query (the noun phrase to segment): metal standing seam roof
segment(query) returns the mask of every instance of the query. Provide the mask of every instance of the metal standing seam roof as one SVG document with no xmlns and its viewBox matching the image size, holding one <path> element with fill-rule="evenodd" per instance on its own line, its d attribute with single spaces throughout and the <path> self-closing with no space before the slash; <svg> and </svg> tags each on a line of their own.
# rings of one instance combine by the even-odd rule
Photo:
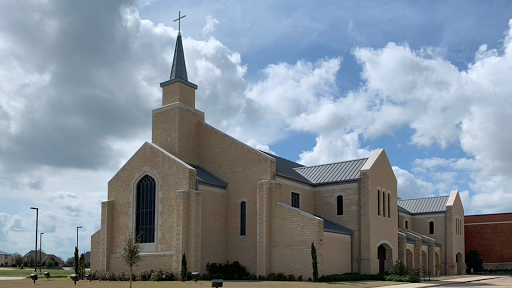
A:
<svg viewBox="0 0 512 288">
<path fill-rule="evenodd" d="M 369 158 L 364 158 L 362 159 L 352 160 L 334 163 L 320 165 L 307 167 L 298 167 L 293 169 L 296 171 L 307 179 L 311 182 L 315 184 L 321 184 L 335 182 L 339 182 L 358 179 L 360 172 L 360 170 Z"/>
<path fill-rule="evenodd" d="M 315 185 L 340 182 L 358 179 L 360 170 L 366 162 L 368 158 L 340 162 L 313 166 L 305 166 L 300 164 L 266 152 L 260 151 L 270 156 L 276 160 L 276 171 L 277 175 L 299 181 L 311 185 Z"/>
<path fill-rule="evenodd" d="M 195 169 L 196 169 L 196 177 L 198 181 L 204 183 L 225 188 L 228 186 L 228 183 L 224 181 L 200 166 L 196 165 L 188 164 L 191 166 Z"/>
<path fill-rule="evenodd" d="M 446 206 L 449 196 L 443 196 L 439 197 L 434 197 L 414 199 L 403 200 L 399 200 L 397 204 L 404 209 L 410 211 L 409 213 L 414 214 L 429 213 L 438 212 L 442 212 L 446 211 Z"/>
<path fill-rule="evenodd" d="M 353 235 L 354 231 L 346 227 L 331 221 L 319 216 L 315 215 L 315 216 L 320 218 L 324 220 L 324 231 L 329 232 L 341 234 Z"/>
<path fill-rule="evenodd" d="M 296 171 L 294 168 L 304 167 L 304 166 L 300 164 L 269 153 L 259 150 L 262 152 L 268 155 L 276 160 L 276 171 L 277 175 L 292 179 L 301 182 L 312 185 L 313 183 Z"/>
<path fill-rule="evenodd" d="M 0 255 L 12 255 L 9 253 L 5 252 L 1 250 L 0 251 Z"/>
</svg>

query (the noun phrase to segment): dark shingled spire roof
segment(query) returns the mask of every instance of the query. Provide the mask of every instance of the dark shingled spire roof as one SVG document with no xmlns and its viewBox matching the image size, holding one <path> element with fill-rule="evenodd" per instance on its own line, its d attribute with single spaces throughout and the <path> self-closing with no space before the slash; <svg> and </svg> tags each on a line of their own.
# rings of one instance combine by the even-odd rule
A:
<svg viewBox="0 0 512 288">
<path fill-rule="evenodd" d="M 177 38 L 174 55 L 172 67 L 171 69 L 170 80 L 169 80 L 160 84 L 161 88 L 162 87 L 169 85 L 176 82 L 180 82 L 191 87 L 192 88 L 197 89 L 197 85 L 192 83 L 188 81 L 187 71 L 186 66 L 181 34 L 179 31 Z"/>
<path fill-rule="evenodd" d="M 184 54 L 181 34 L 179 31 L 177 38 L 174 55 L 170 79 L 171 80 L 178 78 L 188 81 L 187 73 Z"/>
</svg>

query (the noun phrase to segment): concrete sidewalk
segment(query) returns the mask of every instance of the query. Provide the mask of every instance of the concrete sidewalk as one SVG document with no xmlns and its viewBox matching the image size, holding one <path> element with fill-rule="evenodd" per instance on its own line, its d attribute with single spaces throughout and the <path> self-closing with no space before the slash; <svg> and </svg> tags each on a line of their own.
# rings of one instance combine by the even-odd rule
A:
<svg viewBox="0 0 512 288">
<path fill-rule="evenodd" d="M 470 277 L 456 278 L 447 280 L 435 281 L 427 281 L 419 283 L 413 283 L 401 284 L 390 286 L 384 286 L 382 287 L 405 288 L 410 288 L 431 287 L 435 287 L 451 285 L 456 284 L 473 282 L 487 280 L 491 279 L 500 278 L 499 276 L 476 276 L 474 277 Z"/>
</svg>

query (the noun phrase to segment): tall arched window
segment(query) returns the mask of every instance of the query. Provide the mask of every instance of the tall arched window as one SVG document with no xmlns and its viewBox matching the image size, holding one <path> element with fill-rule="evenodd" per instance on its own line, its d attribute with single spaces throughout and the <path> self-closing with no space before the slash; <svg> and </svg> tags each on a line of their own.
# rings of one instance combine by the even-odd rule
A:
<svg viewBox="0 0 512 288">
<path fill-rule="evenodd" d="M 390 203 L 390 195 L 388 192 L 387 201 L 388 199 L 387 203 L 388 213 L 388 218 L 391 218 L 391 214 Z"/>
<path fill-rule="evenodd" d="M 138 182 L 137 187 L 136 221 L 136 236 L 140 238 L 140 243 L 155 243 L 155 200 L 156 202 L 155 194 L 156 186 L 155 181 L 151 176 L 146 175 Z"/>
<path fill-rule="evenodd" d="M 245 236 L 246 234 L 246 202 L 244 201 L 242 201 L 240 205 L 240 236 Z"/>
<path fill-rule="evenodd" d="M 378 206 L 378 214 L 380 217 L 381 213 L 381 208 L 380 204 L 381 206 L 380 201 L 381 203 L 380 197 L 381 193 L 380 195 L 380 190 L 378 190 L 378 204 L 377 202 Z"/>
<path fill-rule="evenodd" d="M 337 215 L 343 215 L 344 211 L 343 210 L 343 197 L 344 196 L 341 195 L 337 196 Z"/>
<path fill-rule="evenodd" d="M 383 216 L 386 217 L 386 194 L 383 190 L 382 195 L 382 202 L 383 202 L 382 204 Z"/>
</svg>

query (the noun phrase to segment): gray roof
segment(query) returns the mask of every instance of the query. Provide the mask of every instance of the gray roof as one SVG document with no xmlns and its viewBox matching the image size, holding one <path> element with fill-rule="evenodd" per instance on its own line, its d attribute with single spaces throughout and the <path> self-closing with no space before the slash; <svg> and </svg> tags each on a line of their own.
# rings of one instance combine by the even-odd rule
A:
<svg viewBox="0 0 512 288">
<path fill-rule="evenodd" d="M 0 251 L 0 255 L 12 255 L 9 253 L 5 252 L 1 250 Z"/>
<path fill-rule="evenodd" d="M 358 179 L 360 172 L 360 170 L 366 162 L 368 158 L 359 159 L 328 164 L 306 167 L 302 167 L 293 169 L 310 181 L 315 184 L 322 184 L 334 182 L 340 182 Z"/>
<path fill-rule="evenodd" d="M 191 166 L 195 169 L 196 169 L 196 178 L 199 182 L 216 186 L 224 188 L 227 188 L 228 185 L 229 184 L 200 166 L 196 165 L 188 164 Z"/>
<path fill-rule="evenodd" d="M 404 209 L 410 211 L 407 213 L 416 214 L 429 213 L 442 212 L 446 211 L 446 206 L 449 196 L 443 196 L 439 197 L 435 197 L 423 198 L 404 200 L 398 200 L 398 206 Z"/>
<path fill-rule="evenodd" d="M 177 37 L 174 55 L 172 67 L 171 69 L 170 80 L 169 80 L 160 84 L 161 88 L 162 87 L 169 85 L 176 82 L 180 82 L 185 84 L 197 90 L 197 85 L 194 84 L 188 81 L 185 59 L 183 48 L 181 33 L 179 32 Z"/>
<path fill-rule="evenodd" d="M 344 234 L 352 235 L 354 232 L 354 231 L 348 228 L 336 223 L 319 216 L 315 215 L 315 216 L 323 219 L 324 221 L 324 231 L 333 233 Z"/>
<path fill-rule="evenodd" d="M 406 212 L 407 213 L 412 214 L 410 211 L 398 205 L 398 211 L 402 212 Z M 398 201 L 400 201 L 399 199 Z"/>
<path fill-rule="evenodd" d="M 272 157 L 276 160 L 276 171 L 277 175 L 281 176 L 302 182 L 308 184 L 314 184 L 311 182 L 306 178 L 297 172 L 294 168 L 304 167 L 306 167 L 300 164 L 269 153 L 262 151 L 260 151 Z"/>
<path fill-rule="evenodd" d="M 263 151 L 262 152 L 272 157 L 276 160 L 276 171 L 277 175 L 281 176 L 311 185 L 318 185 L 341 182 L 355 180 L 359 178 L 359 171 L 366 162 L 368 158 L 340 162 L 307 167 L 300 164 Z"/>
</svg>

